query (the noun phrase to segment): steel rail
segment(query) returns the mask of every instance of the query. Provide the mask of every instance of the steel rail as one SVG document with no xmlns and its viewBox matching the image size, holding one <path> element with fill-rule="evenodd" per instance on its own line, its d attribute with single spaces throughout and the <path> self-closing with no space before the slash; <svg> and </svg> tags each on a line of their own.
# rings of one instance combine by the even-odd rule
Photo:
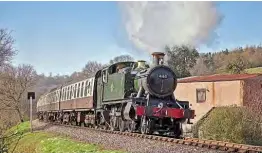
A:
<svg viewBox="0 0 262 153">
<path fill-rule="evenodd" d="M 153 135 L 149 135 L 137 133 L 124 132 L 107 130 L 98 128 L 72 125 L 61 124 L 56 122 L 47 122 L 53 124 L 51 125 L 56 125 L 66 127 L 76 128 L 83 129 L 93 130 L 107 133 L 123 135 L 133 137 L 148 139 L 165 142 L 179 144 L 194 146 L 202 147 L 212 149 L 225 151 L 230 152 L 250 153 L 262 153 L 262 146 L 256 146 L 252 145 L 240 144 L 228 142 L 213 140 L 200 139 L 196 138 L 191 138 L 187 137 L 182 139 L 179 139 L 167 137 Z"/>
</svg>

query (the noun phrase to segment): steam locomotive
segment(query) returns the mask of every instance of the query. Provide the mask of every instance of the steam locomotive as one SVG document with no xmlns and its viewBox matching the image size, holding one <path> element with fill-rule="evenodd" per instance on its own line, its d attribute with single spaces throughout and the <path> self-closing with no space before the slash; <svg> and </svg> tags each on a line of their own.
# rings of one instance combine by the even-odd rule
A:
<svg viewBox="0 0 262 153">
<path fill-rule="evenodd" d="M 152 54 L 153 58 L 153 63 L 151 67 L 141 60 L 137 62 L 119 62 L 106 67 L 96 72 L 95 76 L 75 83 L 62 85 L 41 96 L 37 103 L 37 107 L 38 119 L 43 120 L 61 122 L 61 124 L 74 124 L 80 126 L 91 126 L 99 128 L 132 132 L 139 132 L 143 134 L 150 134 L 157 133 L 160 135 L 166 135 L 178 137 L 183 135 L 182 124 L 191 124 L 189 120 L 194 118 L 194 110 L 189 109 L 189 101 L 180 101 L 176 99 L 173 93 L 177 85 L 177 78 L 174 72 L 167 66 L 163 64 L 165 54 L 160 52 L 156 52 Z"/>
</svg>

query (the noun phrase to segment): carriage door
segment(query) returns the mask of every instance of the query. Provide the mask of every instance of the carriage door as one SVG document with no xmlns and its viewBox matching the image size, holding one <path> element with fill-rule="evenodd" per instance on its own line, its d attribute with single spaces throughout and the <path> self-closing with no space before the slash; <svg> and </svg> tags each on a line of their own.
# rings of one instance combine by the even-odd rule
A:
<svg viewBox="0 0 262 153">
<path fill-rule="evenodd" d="M 97 108 L 101 108 L 102 104 L 103 97 L 104 91 L 104 83 L 107 82 L 107 75 L 108 77 L 107 73 L 107 69 L 105 69 L 101 71 L 101 75 L 97 80 L 97 93 L 96 91 L 97 95 Z"/>
<path fill-rule="evenodd" d="M 102 86 L 102 91 L 101 94 L 102 92 L 101 98 L 102 96 L 102 102 L 104 99 L 105 89 L 106 89 L 108 81 L 108 69 L 104 69 L 102 72 L 102 83 L 103 81 Z"/>
</svg>

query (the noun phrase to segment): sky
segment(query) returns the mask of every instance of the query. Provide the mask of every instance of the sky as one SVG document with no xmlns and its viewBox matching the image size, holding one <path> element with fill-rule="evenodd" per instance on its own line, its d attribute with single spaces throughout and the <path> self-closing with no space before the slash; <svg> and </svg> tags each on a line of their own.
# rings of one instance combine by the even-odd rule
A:
<svg viewBox="0 0 262 153">
<path fill-rule="evenodd" d="M 120 12 L 117 2 L 0 2 L 0 28 L 6 28 L 13 30 L 12 35 L 15 39 L 15 48 L 19 51 L 12 62 L 16 65 L 24 63 L 33 65 L 39 74 L 43 73 L 47 75 L 52 71 L 52 74 L 69 75 L 75 71 L 80 71 L 89 60 L 106 63 L 111 59 L 116 56 L 124 54 L 128 54 L 132 56 L 136 59 L 143 59 L 147 60 L 150 58 L 145 52 L 134 52 L 135 48 L 130 47 L 128 40 L 125 36 L 124 29 Z M 199 52 L 211 52 L 218 51 L 222 49 L 256 44 L 260 44 L 262 40 L 262 2 L 217 2 L 218 6 L 218 10 L 222 13 L 224 17 L 217 30 L 219 37 L 217 40 L 220 43 L 209 48 L 203 45 L 199 48 Z"/>
</svg>

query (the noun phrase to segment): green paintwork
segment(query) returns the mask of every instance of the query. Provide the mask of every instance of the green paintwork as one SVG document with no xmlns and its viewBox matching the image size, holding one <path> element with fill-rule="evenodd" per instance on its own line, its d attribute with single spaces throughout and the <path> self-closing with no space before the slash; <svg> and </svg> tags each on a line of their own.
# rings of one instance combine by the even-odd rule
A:
<svg viewBox="0 0 262 153">
<path fill-rule="evenodd" d="M 130 74 L 117 73 L 113 73 L 108 75 L 108 82 L 106 83 L 104 83 L 104 88 L 103 101 L 108 101 L 125 99 L 126 98 L 130 95 L 131 91 L 133 91 L 133 79 L 132 79 Z"/>
<path fill-rule="evenodd" d="M 102 104 L 106 103 L 108 104 L 115 101 L 122 100 L 128 98 L 131 94 L 132 93 L 137 92 L 139 88 L 138 81 L 139 80 L 135 79 L 130 73 L 123 74 L 125 73 L 119 73 L 115 71 L 116 65 L 120 63 L 116 63 L 116 64 L 111 65 L 101 71 L 101 76 L 100 73 L 96 79 L 97 80 L 96 95 L 96 107 L 101 109 L 102 105 Z M 104 71 L 107 70 L 107 74 L 108 74 L 106 83 L 102 81 L 102 72 Z M 133 62 L 121 62 L 123 65 L 123 63 L 127 66 L 133 67 L 132 66 Z"/>
<path fill-rule="evenodd" d="M 97 93 L 96 98 L 97 96 L 96 102 L 96 106 L 97 108 L 101 108 L 102 100 L 102 88 L 103 90 L 102 85 L 103 87 L 102 78 L 100 77 L 98 78 L 97 79 L 97 88 L 96 86 L 97 90 L 96 95 Z"/>
<path fill-rule="evenodd" d="M 135 91 L 137 91 L 138 93 L 139 89 L 139 83 L 138 79 L 135 79 L 134 81 L 134 85 Z"/>
<path fill-rule="evenodd" d="M 104 92 L 103 101 L 113 100 L 118 99 L 123 99 L 124 94 L 124 90 L 123 86 L 124 82 L 124 75 L 122 74 L 115 73 L 111 75 L 108 75 L 108 82 L 104 84 Z"/>
</svg>

